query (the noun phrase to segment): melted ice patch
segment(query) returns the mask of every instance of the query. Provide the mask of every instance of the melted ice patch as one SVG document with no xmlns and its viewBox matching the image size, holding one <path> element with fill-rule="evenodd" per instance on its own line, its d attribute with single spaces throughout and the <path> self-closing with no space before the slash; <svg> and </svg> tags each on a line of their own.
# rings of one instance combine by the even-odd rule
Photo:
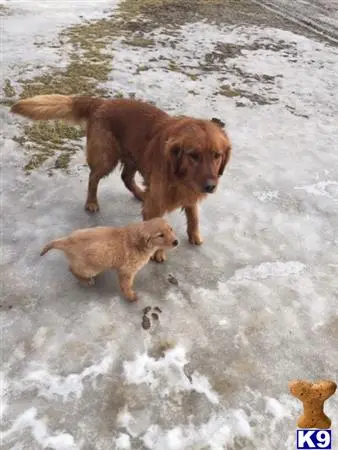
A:
<svg viewBox="0 0 338 450">
<path fill-rule="evenodd" d="M 157 360 L 151 357 L 146 353 L 138 353 L 134 361 L 124 361 L 124 374 L 127 382 L 135 384 L 146 383 L 152 389 L 156 389 L 161 385 L 160 395 L 164 397 L 169 396 L 172 392 L 189 391 L 195 391 L 206 396 L 211 403 L 216 404 L 219 402 L 218 395 L 213 391 L 207 378 L 197 372 L 193 373 L 189 379 L 184 371 L 184 367 L 188 362 L 186 358 L 186 350 L 182 347 L 178 346 L 173 349 L 169 350 L 165 353 L 164 357 Z"/>
</svg>

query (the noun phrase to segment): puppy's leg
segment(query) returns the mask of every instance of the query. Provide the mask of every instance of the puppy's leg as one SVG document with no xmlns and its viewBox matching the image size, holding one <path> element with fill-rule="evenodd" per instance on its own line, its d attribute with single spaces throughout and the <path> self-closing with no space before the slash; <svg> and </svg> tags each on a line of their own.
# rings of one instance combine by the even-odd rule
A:
<svg viewBox="0 0 338 450">
<path fill-rule="evenodd" d="M 76 273 L 74 269 L 70 266 L 69 267 L 70 272 L 74 275 L 73 276 L 76 278 L 81 282 L 87 284 L 89 286 L 94 286 L 95 284 L 94 278 L 86 278 L 81 276 Z"/>
<path fill-rule="evenodd" d="M 143 201 L 144 197 L 144 192 L 136 183 L 134 178 L 137 170 L 136 169 L 134 165 L 132 164 L 127 163 L 124 167 L 122 172 L 121 177 L 124 183 L 128 190 L 132 192 L 136 199 L 140 201 Z"/>
<path fill-rule="evenodd" d="M 187 232 L 189 240 L 189 242 L 193 245 L 200 245 L 204 242 L 200 235 L 199 228 L 199 227 L 198 207 L 196 203 L 195 205 L 184 208 L 187 220 Z"/>
<path fill-rule="evenodd" d="M 143 206 L 142 213 L 144 221 L 163 216 L 165 212 L 165 210 L 157 198 L 155 198 L 146 190 Z M 151 258 L 154 261 L 160 263 L 166 260 L 166 256 L 164 250 L 160 249 L 155 252 Z"/>
<path fill-rule="evenodd" d="M 88 185 L 87 199 L 85 205 L 85 210 L 92 212 L 97 212 L 99 209 L 99 205 L 97 199 L 97 195 L 98 185 L 101 178 L 106 176 L 115 169 L 119 159 L 119 146 L 113 134 L 110 130 L 107 130 L 97 124 L 93 124 L 89 130 L 88 134 L 87 155 L 87 161 L 90 168 L 90 173 Z"/>
<path fill-rule="evenodd" d="M 132 289 L 135 273 L 131 273 L 127 271 L 121 270 L 118 273 L 118 279 L 120 287 L 121 290 L 125 297 L 131 302 L 135 301 L 137 300 L 137 296 L 136 292 Z"/>
</svg>

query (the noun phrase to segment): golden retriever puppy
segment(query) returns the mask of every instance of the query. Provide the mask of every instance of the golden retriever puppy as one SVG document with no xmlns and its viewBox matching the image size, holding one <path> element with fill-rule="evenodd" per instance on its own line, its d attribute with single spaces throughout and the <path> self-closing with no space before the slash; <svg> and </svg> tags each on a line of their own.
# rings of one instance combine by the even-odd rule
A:
<svg viewBox="0 0 338 450">
<path fill-rule="evenodd" d="M 12 106 L 11 112 L 36 120 L 50 120 L 61 119 L 77 122 L 85 122 L 87 133 L 87 160 L 90 171 L 85 209 L 95 213 L 99 208 L 97 197 L 98 184 L 101 178 L 107 176 L 120 163 L 123 169 L 121 176 L 126 187 L 139 200 L 143 202 L 143 220 L 160 217 L 178 208 L 184 208 L 187 220 L 187 232 L 190 244 L 200 245 L 203 241 L 199 231 L 198 203 L 208 195 L 215 191 L 230 157 L 231 144 L 222 121 L 216 118 L 207 120 L 181 116 L 172 116 L 155 106 L 146 102 L 130 99 L 106 99 L 78 96 L 50 95 L 42 95 L 20 100 Z M 138 171 L 144 179 L 145 192 L 136 183 L 134 177 Z M 158 262 L 165 260 L 165 254 L 161 248 L 154 255 L 154 259 Z"/>
<path fill-rule="evenodd" d="M 133 289 L 133 283 L 136 273 L 147 263 L 154 252 L 159 249 L 171 249 L 178 246 L 178 241 L 172 227 L 162 218 L 156 218 L 151 220 L 117 228 L 109 227 L 96 227 L 76 230 L 66 237 L 54 240 L 46 245 L 41 252 L 41 256 L 53 249 L 58 249 L 64 251 L 69 263 L 69 270 L 77 279 L 90 285 L 94 284 L 93 277 L 106 270 L 117 270 L 119 283 L 122 292 L 129 301 L 137 301 L 137 296 Z"/>
</svg>

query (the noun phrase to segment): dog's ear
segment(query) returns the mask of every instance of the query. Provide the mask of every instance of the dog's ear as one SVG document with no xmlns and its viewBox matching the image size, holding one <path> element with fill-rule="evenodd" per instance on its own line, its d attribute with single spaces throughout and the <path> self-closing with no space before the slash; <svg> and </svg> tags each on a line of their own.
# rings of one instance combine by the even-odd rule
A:
<svg viewBox="0 0 338 450">
<path fill-rule="evenodd" d="M 230 156 L 230 149 L 228 149 L 224 151 L 222 155 L 221 164 L 219 169 L 218 176 L 220 177 L 222 176 L 226 166 L 229 160 Z"/>
<path fill-rule="evenodd" d="M 224 129 L 226 125 L 223 121 L 217 118 L 212 117 L 214 118 L 211 119 L 211 123 L 212 122 L 216 124 L 221 128 Z"/>
<path fill-rule="evenodd" d="M 170 168 L 171 173 L 176 177 L 181 177 L 184 175 L 184 171 L 182 167 L 182 161 L 184 153 L 184 151 L 180 145 L 180 144 L 169 139 L 166 144 L 166 153 L 169 160 Z"/>
<path fill-rule="evenodd" d="M 171 152 L 171 153 L 173 160 L 174 174 L 179 177 L 183 176 L 182 165 L 183 153 L 183 149 L 176 145 L 177 146 L 172 147 Z"/>
</svg>

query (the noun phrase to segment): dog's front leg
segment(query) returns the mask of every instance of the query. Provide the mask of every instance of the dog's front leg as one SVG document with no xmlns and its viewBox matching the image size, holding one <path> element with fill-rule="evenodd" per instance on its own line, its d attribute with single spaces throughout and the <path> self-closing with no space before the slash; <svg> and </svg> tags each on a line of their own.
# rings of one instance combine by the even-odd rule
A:
<svg viewBox="0 0 338 450">
<path fill-rule="evenodd" d="M 189 242 L 193 245 L 200 245 L 204 242 L 200 235 L 199 229 L 199 225 L 198 208 L 197 204 L 192 205 L 194 206 L 184 207 L 187 220 L 187 232 L 189 240 Z"/>
<path fill-rule="evenodd" d="M 147 190 L 144 200 L 142 212 L 143 218 L 144 221 L 163 216 L 165 212 L 165 208 L 161 207 L 161 202 L 156 198 L 149 193 Z M 151 259 L 159 263 L 160 263 L 166 260 L 165 252 L 161 248 L 152 255 Z"/>
<path fill-rule="evenodd" d="M 136 301 L 137 299 L 137 295 L 136 293 L 132 288 L 135 275 L 136 274 L 121 270 L 118 273 L 118 279 L 121 290 L 125 297 L 131 302 Z"/>
</svg>

